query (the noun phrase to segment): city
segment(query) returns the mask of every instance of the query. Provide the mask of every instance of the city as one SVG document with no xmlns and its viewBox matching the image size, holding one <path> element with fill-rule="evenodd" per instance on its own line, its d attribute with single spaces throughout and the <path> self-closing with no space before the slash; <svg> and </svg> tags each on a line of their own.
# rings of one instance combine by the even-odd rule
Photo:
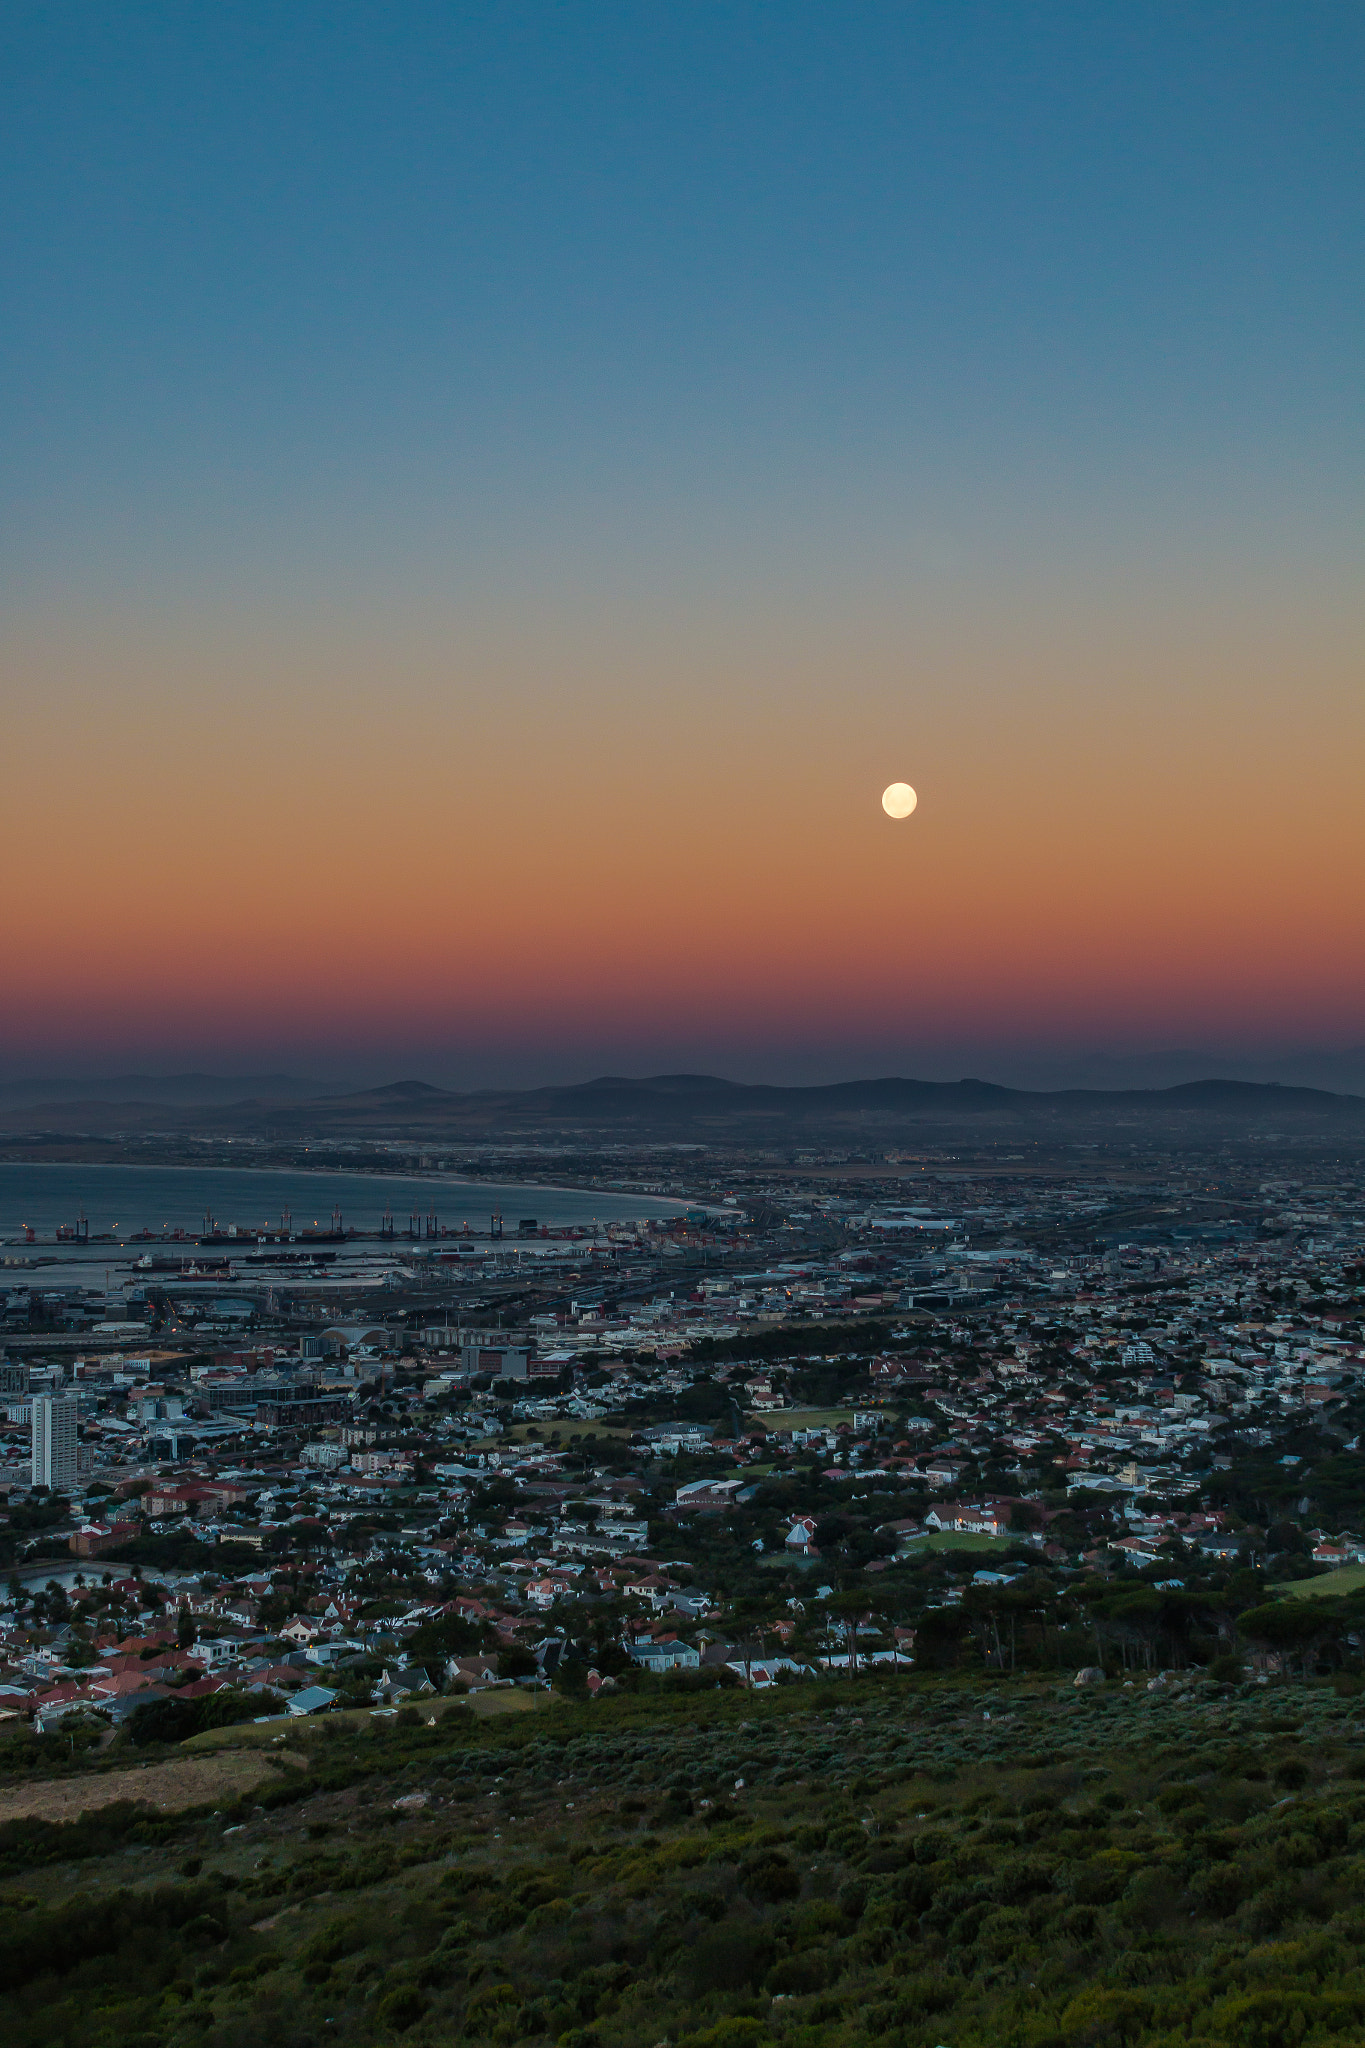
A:
<svg viewBox="0 0 1365 2048">
<path fill-rule="evenodd" d="M 880 1665 L 911 1671 L 926 1627 L 936 1661 L 999 1662 L 998 1615 L 1012 1615 L 1011 1668 L 1121 1659 L 1146 1672 L 1213 1661 L 1235 1644 L 1226 1589 L 1302 1579 L 1365 1563 L 1365 1505 L 1356 1476 L 1362 1388 L 1365 1170 L 1360 1158 L 1306 1160 L 1297 1178 L 1244 1142 L 1235 1156 L 1018 1167 L 1006 1159 L 805 1163 L 697 1157 L 668 1165 L 673 1213 L 602 1227 L 536 1223 L 433 1236 L 434 1215 L 309 1245 L 220 1226 L 210 1242 L 108 1245 L 8 1247 L 5 1304 L 5 1709 L 47 1728 L 72 1715 L 121 1725 L 152 1700 L 236 1696 L 267 1714 L 391 1704 L 413 1690 L 627 1686 L 670 1670 L 712 1669 L 745 1688 Z M 1107 1632 L 1102 1610 L 1125 1584 L 1170 1595 L 1145 1621 Z M 116 1644 L 161 1629 L 177 1661 L 128 1670 Z M 660 1170 L 650 1154 L 614 1164 L 617 1191 Z M 1284 1652 L 1249 1640 L 1258 1669 L 1280 1671 Z M 1332 1654 L 1358 1662 L 1358 1642 L 1343 1630 Z"/>
<path fill-rule="evenodd" d="M 17 5 L 0 23 L 0 2048 L 1360 2048 L 1365 2041 L 1365 742 L 1360 265 L 1365 12 L 1338 4 L 673 0 Z"/>
</svg>

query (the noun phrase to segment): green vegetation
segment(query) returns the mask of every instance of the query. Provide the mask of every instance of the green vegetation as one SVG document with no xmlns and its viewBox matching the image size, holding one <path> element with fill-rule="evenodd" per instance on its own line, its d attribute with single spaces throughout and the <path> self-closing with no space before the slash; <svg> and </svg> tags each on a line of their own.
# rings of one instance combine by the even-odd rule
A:
<svg viewBox="0 0 1365 2048">
<path fill-rule="evenodd" d="M 656 1692 L 489 1721 L 454 1705 L 432 1726 L 412 1708 L 389 1720 L 225 1729 L 219 1739 L 281 1739 L 305 1767 L 229 1812 L 158 1816 L 124 1805 L 67 1824 L 12 1822 L 0 1829 L 0 2025 L 8 2048 L 244 2048 L 256 2043 L 551 2044 L 564 2048 L 678 2047 L 899 2048 L 1312 2047 L 1364 2037 L 1365 1772 L 1356 1677 L 1235 1685 L 1200 1679 L 1079 1687 L 1049 1679 L 922 1677 L 784 1686 L 766 1694 Z"/>
<path fill-rule="evenodd" d="M 1291 1594 L 1296 1598 L 1326 1598 L 1342 1597 L 1365 1590 L 1365 1565 L 1349 1565 L 1330 1571 L 1322 1577 L 1281 1582 L 1268 1589 L 1274 1592 Z"/>
</svg>

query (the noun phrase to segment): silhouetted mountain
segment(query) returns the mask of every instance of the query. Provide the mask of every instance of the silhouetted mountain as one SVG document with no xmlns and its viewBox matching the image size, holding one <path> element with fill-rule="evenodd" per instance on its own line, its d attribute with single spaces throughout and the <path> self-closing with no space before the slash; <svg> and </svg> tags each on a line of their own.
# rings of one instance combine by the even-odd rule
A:
<svg viewBox="0 0 1365 2048">
<path fill-rule="evenodd" d="M 1214 1075 L 1231 1080 L 1317 1089 L 1335 1093 L 1365 1094 L 1365 1045 L 1337 1051 L 1299 1050 L 1252 1054 L 1181 1048 L 1121 1056 L 1108 1054 L 1022 1055 L 1006 1061 L 1009 1084 L 1036 1091 L 1166 1089 Z"/>
<path fill-rule="evenodd" d="M 972 1078 L 940 1083 L 895 1077 L 802 1087 L 744 1084 L 705 1074 L 636 1077 L 608 1076 L 560 1087 L 455 1093 L 413 1079 L 343 1095 L 190 1103 L 72 1100 L 0 1108 L 0 1129 L 95 1134 L 134 1133 L 143 1129 L 247 1135 L 267 1132 L 276 1139 L 396 1137 L 432 1144 L 566 1137 L 585 1142 L 675 1141 L 766 1146 L 793 1141 L 873 1145 L 922 1134 L 974 1136 L 1044 1135 L 1071 1128 L 1262 1133 L 1284 1127 L 1365 1132 L 1365 1097 L 1216 1077 L 1162 1089 L 1029 1091 Z"/>
<path fill-rule="evenodd" d="M 432 1099 L 452 1099 L 450 1092 L 433 1084 L 411 1079 L 364 1091 L 352 1091 L 359 1097 L 374 1099 L 423 1100 Z"/>
<path fill-rule="evenodd" d="M 236 1076 L 187 1073 L 167 1076 L 134 1075 L 105 1078 L 30 1078 L 0 1083 L 0 1108 L 80 1102 L 159 1103 L 193 1106 L 259 1101 L 306 1100 L 345 1093 L 345 1088 L 279 1074 Z"/>
</svg>

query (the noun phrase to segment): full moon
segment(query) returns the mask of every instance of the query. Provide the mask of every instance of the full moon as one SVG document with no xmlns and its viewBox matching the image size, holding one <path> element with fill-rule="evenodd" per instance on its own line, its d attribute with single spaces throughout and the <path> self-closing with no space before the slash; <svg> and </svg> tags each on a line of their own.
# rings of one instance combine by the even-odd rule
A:
<svg viewBox="0 0 1365 2048">
<path fill-rule="evenodd" d="M 915 810 L 917 803 L 917 794 L 911 786 L 903 782 L 894 782 L 884 790 L 881 801 L 883 809 L 889 817 L 899 820 L 907 817 Z"/>
</svg>

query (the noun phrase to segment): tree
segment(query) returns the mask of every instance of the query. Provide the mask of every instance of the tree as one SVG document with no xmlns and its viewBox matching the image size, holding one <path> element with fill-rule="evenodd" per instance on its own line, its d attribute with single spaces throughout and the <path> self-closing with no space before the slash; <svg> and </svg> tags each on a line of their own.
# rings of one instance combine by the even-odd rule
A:
<svg viewBox="0 0 1365 2048">
<path fill-rule="evenodd" d="M 1333 1652 L 1338 1656 L 1343 1623 L 1329 1602 L 1284 1599 L 1251 1609 L 1238 1616 L 1238 1628 L 1246 1640 L 1260 1653 L 1278 1655 L 1286 1669 L 1291 1668 L 1296 1657 L 1301 1671 L 1306 1677 L 1324 1652 Z"/>
</svg>

